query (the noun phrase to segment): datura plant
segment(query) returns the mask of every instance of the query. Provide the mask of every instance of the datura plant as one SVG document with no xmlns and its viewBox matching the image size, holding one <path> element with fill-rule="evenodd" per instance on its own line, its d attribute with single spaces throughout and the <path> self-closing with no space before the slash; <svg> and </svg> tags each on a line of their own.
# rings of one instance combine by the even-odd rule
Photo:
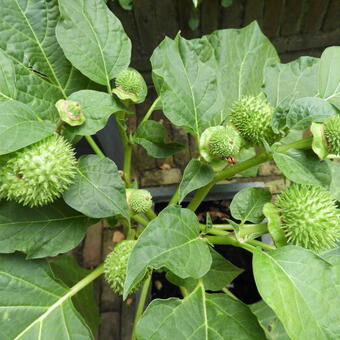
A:
<svg viewBox="0 0 340 340">
<path fill-rule="evenodd" d="M 152 74 L 147 85 L 141 72 L 131 67 L 131 42 L 121 23 L 102 0 L 46 0 L 24 1 L 1 0 L 0 34 L 0 338 L 4 340 L 39 339 L 77 340 L 94 339 L 99 323 L 98 307 L 94 298 L 93 281 L 102 275 L 109 289 L 136 306 L 133 326 L 125 331 L 132 339 L 147 340 L 284 339 L 303 340 L 340 339 L 340 249 L 340 165 L 337 159 L 340 154 L 340 47 L 327 47 L 319 58 L 301 57 L 288 63 L 281 63 L 275 48 L 254 22 L 244 28 L 219 30 L 200 38 L 186 41 L 179 32 L 174 39 L 166 38 L 156 47 L 151 57 Z M 168 203 L 157 204 L 159 197 L 149 188 L 142 188 L 135 157 L 135 148 L 145 148 L 145 156 L 163 160 L 186 148 L 166 135 L 169 125 L 190 135 L 191 147 L 182 155 L 195 155 L 183 170 L 182 178 Z M 216 184 L 256 176 L 258 167 L 269 160 L 281 172 L 280 189 L 271 192 L 264 186 L 243 185 L 226 206 L 228 219 L 217 222 L 208 213 L 204 222 L 195 212 Z M 81 245 L 88 228 L 102 220 L 119 234 L 107 247 L 109 253 L 103 263 L 90 270 L 81 267 L 67 253 Z M 234 279 L 243 272 L 221 254 L 222 247 L 228 247 L 228 254 L 238 247 L 252 258 L 252 271 L 259 298 L 255 304 L 246 304 L 233 288 Z M 124 165 L 118 167 L 104 152 L 92 136 L 105 127 L 112 115 L 124 150 Z M 152 300 L 151 287 L 156 270 L 179 289 L 175 298 Z M 82 138 L 94 152 L 78 157 L 77 144 Z M 164 118 L 156 120 L 154 110 L 162 111 Z"/>
</svg>

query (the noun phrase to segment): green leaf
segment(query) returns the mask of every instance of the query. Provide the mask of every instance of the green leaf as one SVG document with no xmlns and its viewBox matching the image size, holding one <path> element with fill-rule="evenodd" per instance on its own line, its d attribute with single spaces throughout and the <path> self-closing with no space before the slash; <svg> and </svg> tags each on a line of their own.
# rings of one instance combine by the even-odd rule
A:
<svg viewBox="0 0 340 340">
<path fill-rule="evenodd" d="M 331 170 L 332 178 L 332 180 L 330 186 L 330 192 L 332 193 L 336 200 L 340 202 L 340 164 L 335 162 L 329 161 L 327 162 Z"/>
<path fill-rule="evenodd" d="M 71 66 L 65 57 L 56 39 L 55 32 L 55 27 L 59 18 L 58 1 L 54 0 L 49 1 L 45 0 L 26 1 L 18 0 L 0 0 L 0 4 L 2 19 L 0 23 L 0 47 L 7 57 L 11 59 L 15 66 L 17 80 L 16 84 L 18 92 L 16 99 L 30 105 L 39 112 L 44 113 L 45 118 L 52 119 L 57 117 L 57 113 L 53 104 L 60 98 L 66 98 L 69 93 L 88 86 L 89 81 Z"/>
<path fill-rule="evenodd" d="M 157 218 L 151 221 L 139 237 L 135 246 L 129 258 L 127 276 L 124 289 L 124 298 L 126 297 L 133 286 L 143 279 L 149 268 L 159 269 L 165 268 L 181 278 L 199 278 L 205 275 L 210 268 L 212 260 L 208 244 L 200 236 L 200 227 L 196 215 L 190 210 L 181 208 L 177 206 L 169 206 L 160 213 Z"/>
<path fill-rule="evenodd" d="M 262 299 L 261 301 L 255 303 L 249 306 L 251 310 L 257 317 L 260 324 L 265 332 L 267 339 L 272 340 L 290 340 L 282 324 L 275 314 Z"/>
<path fill-rule="evenodd" d="M 0 101 L 4 100 L 15 99 L 17 95 L 16 84 L 16 80 L 15 71 L 13 63 L 10 59 L 6 57 L 4 53 L 0 50 Z"/>
<path fill-rule="evenodd" d="M 100 0 L 59 0 L 59 5 L 61 16 L 56 28 L 56 33 L 58 41 L 66 56 L 76 68 L 92 80 L 100 84 L 110 87 L 110 80 L 114 78 L 119 72 L 127 68 L 130 64 L 131 48 L 131 43 L 120 22 L 107 7 L 104 1 Z"/>
<path fill-rule="evenodd" d="M 219 77 L 219 90 L 221 91 L 225 101 L 225 115 L 228 113 L 233 102 L 246 95 L 257 95 L 261 92 L 264 79 L 264 70 L 266 66 L 279 61 L 279 58 L 275 49 L 268 38 L 263 34 L 256 21 L 241 29 L 230 29 L 218 30 L 206 37 L 213 47 L 216 58 L 216 71 Z"/>
<path fill-rule="evenodd" d="M 282 106 L 289 107 L 293 101 L 299 98 L 316 96 L 318 92 L 318 78 L 317 74 L 319 66 L 319 59 L 310 57 L 303 56 L 291 62 L 284 64 L 279 63 L 270 65 L 265 68 L 264 91 L 266 94 L 270 103 L 275 107 Z"/>
<path fill-rule="evenodd" d="M 25 340 L 38 339 L 61 340 L 65 339 L 72 340 L 88 340 L 93 339 L 92 333 L 80 315 L 75 308 L 71 300 L 71 290 L 66 287 L 55 279 L 49 265 L 46 261 L 42 260 L 27 261 L 20 254 L 14 255 L 0 255 L 0 286 L 7 289 L 0 289 L 0 304 L 1 308 L 0 329 L 1 339 L 6 340 Z"/>
<path fill-rule="evenodd" d="M 39 258 L 49 256 L 55 256 L 60 253 L 64 253 L 72 249 L 80 243 L 83 238 L 88 227 L 96 221 L 78 213 L 67 206 L 62 201 L 58 201 L 53 204 L 48 206 L 36 208 L 28 208 L 13 202 L 2 202 L 0 205 L 0 245 L 1 253 L 12 253 L 16 251 L 21 251 L 27 254 L 27 258 Z"/>
<path fill-rule="evenodd" d="M 321 60 L 319 72 L 319 88 L 320 96 L 334 105 L 340 110 L 340 71 L 339 67 L 340 59 L 340 46 L 334 46 L 328 48 L 323 52 L 321 56 Z"/>
<path fill-rule="evenodd" d="M 137 325 L 136 333 L 139 340 L 152 340 L 173 338 L 179 340 L 196 339 L 203 340 L 214 339 L 261 340 L 266 339 L 264 334 L 255 317 L 246 305 L 239 301 L 232 298 L 225 294 L 208 294 L 204 292 L 204 288 L 200 285 L 194 292 L 182 300 L 176 298 L 172 298 L 165 300 L 153 300 L 142 316 Z"/>
<path fill-rule="evenodd" d="M 223 99 L 219 93 L 217 81 L 217 74 L 213 64 L 214 62 L 214 56 L 213 51 L 208 41 L 203 38 L 189 41 L 177 35 L 174 41 L 166 37 L 161 44 L 156 48 L 151 58 L 153 79 L 157 91 L 161 98 L 163 109 L 165 114 L 170 121 L 174 124 L 182 127 L 194 135 L 198 137 L 203 130 L 211 125 L 219 125 L 224 119 L 222 114 L 223 108 Z"/>
<path fill-rule="evenodd" d="M 25 147 L 53 134 L 56 128 L 55 124 L 49 121 L 42 121 L 35 112 L 32 111 L 31 108 L 24 104 L 17 101 L 12 100 L 10 101 L 0 102 L 0 155 L 7 154 Z"/>
<path fill-rule="evenodd" d="M 110 95 L 106 93 L 92 90 L 82 90 L 71 94 L 67 99 L 77 102 L 81 105 L 81 109 L 85 116 L 86 120 L 82 125 L 76 127 L 72 127 L 66 124 L 65 131 L 66 136 L 71 138 L 77 135 L 85 136 L 86 135 L 93 135 L 100 130 L 106 125 L 107 121 L 111 114 L 121 111 L 125 111 L 126 109 Z"/>
<path fill-rule="evenodd" d="M 287 240 L 284 231 L 282 227 L 281 221 L 278 209 L 271 203 L 269 202 L 265 204 L 263 208 L 263 212 L 268 221 L 267 225 L 269 233 L 270 233 L 273 240 L 276 246 L 277 247 L 281 247 L 286 245 L 287 244 Z"/>
<path fill-rule="evenodd" d="M 238 192 L 234 197 L 231 203 L 230 208 L 231 213 L 234 218 L 240 220 L 243 224 L 246 220 L 254 223 L 259 223 L 263 221 L 264 217 L 263 212 L 263 205 L 271 200 L 271 194 L 268 189 L 255 187 L 250 188 L 245 188 Z"/>
<path fill-rule="evenodd" d="M 221 0 L 221 6 L 225 8 L 226 8 L 232 5 L 233 0 Z"/>
<path fill-rule="evenodd" d="M 257 248 L 253 255 L 253 269 L 257 287 L 263 299 L 279 318 L 284 326 L 290 339 L 294 340 L 307 339 L 336 339 L 340 337 L 340 311 L 338 307 L 340 303 L 340 295 L 332 281 L 333 277 L 333 266 L 311 251 L 297 246 L 286 246 L 270 252 L 262 252 Z"/>
<path fill-rule="evenodd" d="M 254 147 L 250 147 L 252 148 L 244 149 L 237 155 L 237 162 L 240 163 L 249 159 L 257 155 Z M 255 166 L 238 173 L 244 177 L 256 177 L 256 176 L 258 172 L 259 166 Z"/>
<path fill-rule="evenodd" d="M 89 284 L 72 297 L 72 301 L 74 305 L 86 322 L 86 324 L 90 327 L 93 334 L 97 333 L 100 320 L 98 307 L 94 295 L 94 288 L 92 283 Z M 63 282 L 67 287 L 71 288 L 78 282 L 88 275 L 91 271 L 83 268 L 79 266 L 73 258 L 69 256 L 61 256 L 56 259 L 50 263 L 51 268 L 55 276 Z"/>
<path fill-rule="evenodd" d="M 128 210 L 125 193 L 125 186 L 118 172 L 117 167 L 114 162 L 107 158 L 102 158 L 96 155 L 87 155 L 80 158 L 78 164 L 77 174 L 72 185 L 64 192 L 63 197 L 65 201 L 68 205 L 90 217 L 99 218 L 109 217 L 115 215 L 121 215 L 129 219 Z"/>
<path fill-rule="evenodd" d="M 180 202 L 184 199 L 186 195 L 193 191 L 202 187 L 211 182 L 214 176 L 214 173 L 212 169 L 208 164 L 200 162 L 198 159 L 192 159 L 188 164 L 185 169 L 183 175 L 179 188 L 180 195 L 179 202 Z"/>
<path fill-rule="evenodd" d="M 201 278 L 203 282 L 205 289 L 211 291 L 220 291 L 234 280 L 237 276 L 241 274 L 244 270 L 234 265 L 214 250 L 210 248 L 212 258 L 212 262 L 211 267 L 207 273 Z M 188 290 L 191 291 L 195 289 L 198 283 L 198 280 L 190 278 L 186 279 L 181 279 L 169 271 L 166 275 L 167 279 L 174 284 L 184 287 Z"/>
<path fill-rule="evenodd" d="M 323 122 L 332 116 L 337 114 L 336 109 L 330 104 L 322 98 L 312 97 L 307 97 L 298 99 L 293 103 L 288 112 L 286 118 L 287 126 L 292 129 L 296 129 L 303 130 L 309 127 L 312 122 Z"/>
<path fill-rule="evenodd" d="M 273 157 L 277 166 L 283 173 L 287 178 L 294 182 L 301 184 L 311 184 L 323 186 L 327 188 L 329 187 L 331 180 L 331 175 L 330 170 L 328 164 L 324 161 L 320 161 L 316 155 L 313 152 L 300 150 L 291 149 L 283 153 L 274 152 Z"/>
<path fill-rule="evenodd" d="M 135 135 L 134 142 L 144 147 L 149 155 L 155 158 L 165 158 L 172 155 L 177 152 L 182 150 L 184 147 L 183 145 L 176 143 L 164 143 L 167 136 L 166 128 L 161 124 L 155 121 L 150 120 L 144 122 L 139 125 Z"/>
</svg>

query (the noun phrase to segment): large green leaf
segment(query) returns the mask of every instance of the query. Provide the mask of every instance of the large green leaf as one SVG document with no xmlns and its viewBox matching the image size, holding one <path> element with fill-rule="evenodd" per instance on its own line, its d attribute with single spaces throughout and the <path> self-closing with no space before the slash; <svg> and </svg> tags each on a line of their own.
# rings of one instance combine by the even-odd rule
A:
<svg viewBox="0 0 340 340">
<path fill-rule="evenodd" d="M 72 64 L 90 79 L 100 84 L 110 86 L 110 80 L 114 78 L 119 72 L 128 67 L 130 63 L 131 47 L 131 43 L 124 30 L 120 22 L 107 7 L 104 1 L 100 0 L 59 0 L 59 4 L 61 16 L 56 29 L 57 39 L 65 54 Z"/>
<path fill-rule="evenodd" d="M 87 155 L 80 158 L 78 164 L 77 174 L 73 184 L 64 192 L 63 197 L 65 201 L 68 205 L 90 217 L 99 218 L 109 217 L 115 215 L 121 215 L 128 218 L 128 210 L 125 193 L 125 186 L 118 172 L 117 167 L 113 161 L 107 158 L 102 158 L 96 155 Z"/>
<path fill-rule="evenodd" d="M 36 113 L 32 111 L 30 107 L 24 104 L 14 100 L 8 100 L 10 101 L 0 102 L 0 155 L 7 154 L 34 143 L 50 135 L 52 135 L 56 128 L 55 124 L 49 121 L 42 121 Z"/>
<path fill-rule="evenodd" d="M 220 291 L 233 281 L 235 278 L 243 272 L 243 269 L 239 268 L 226 259 L 214 250 L 215 249 L 210 248 L 212 259 L 212 263 L 210 268 L 208 272 L 201 278 L 203 282 L 205 289 L 211 291 Z M 182 279 L 170 272 L 169 271 L 166 275 L 167 280 L 178 286 L 184 287 L 190 291 L 194 290 L 198 284 L 198 280 L 190 278 L 186 279 Z"/>
<path fill-rule="evenodd" d="M 218 89 L 217 74 L 213 49 L 209 43 L 205 38 L 188 41 L 177 34 L 175 40 L 166 37 L 161 44 L 156 48 L 151 58 L 153 77 L 157 92 L 161 97 L 163 110 L 168 119 L 174 124 L 182 127 L 194 135 L 198 137 L 203 130 L 209 126 L 214 125 L 218 125 L 224 120 L 223 109 L 223 99 Z"/>
<path fill-rule="evenodd" d="M 169 206 L 160 213 L 145 229 L 140 236 L 129 258 L 127 276 L 124 289 L 124 296 L 126 297 L 133 286 L 138 282 L 142 280 L 149 268 L 160 269 L 165 267 L 176 275 L 183 279 L 188 278 L 199 278 L 206 274 L 210 268 L 212 260 L 208 244 L 203 239 L 199 237 L 200 231 L 199 223 L 196 216 L 192 211 L 175 206 Z"/>
<path fill-rule="evenodd" d="M 309 127 L 312 122 L 323 122 L 332 116 L 337 114 L 337 110 L 329 103 L 322 98 L 314 97 L 308 97 L 302 98 L 296 100 L 289 109 L 286 118 L 286 123 L 289 129 L 294 129 L 303 130 Z"/>
<path fill-rule="evenodd" d="M 240 220 L 242 224 L 246 221 L 250 221 L 254 223 L 259 223 L 264 220 L 263 207 L 265 203 L 270 202 L 271 198 L 271 194 L 268 189 L 262 188 L 252 187 L 254 188 L 245 188 L 238 192 L 234 197 L 231 203 L 230 208 L 231 213 L 234 218 Z"/>
<path fill-rule="evenodd" d="M 161 124 L 155 121 L 150 120 L 144 122 L 139 125 L 135 135 L 134 142 L 144 147 L 149 155 L 155 158 L 165 158 L 172 155 L 177 152 L 182 150 L 184 147 L 183 145 L 176 143 L 166 143 L 165 140 L 167 137 L 167 132 L 165 127 Z"/>
<path fill-rule="evenodd" d="M 170 339 L 185 340 L 189 339 L 196 340 L 215 340 L 220 339 L 255 340 L 262 340 L 266 339 L 263 331 L 259 325 L 255 317 L 251 312 L 248 307 L 241 302 L 225 294 L 209 294 L 204 292 L 204 288 L 200 285 L 194 292 L 182 300 L 176 298 L 172 298 L 165 300 L 154 300 L 147 308 L 137 325 L 136 333 L 139 340 L 163 340 Z"/>
<path fill-rule="evenodd" d="M 81 290 L 75 295 L 72 297 L 72 301 L 77 310 L 79 311 L 89 327 L 91 328 L 93 335 L 97 332 L 100 320 L 98 307 L 94 295 L 94 288 L 92 283 Z M 85 269 L 79 266 L 75 261 L 73 257 L 67 256 L 60 256 L 50 263 L 51 268 L 54 274 L 58 279 L 62 280 L 65 285 L 70 288 L 80 281 L 90 273 L 90 270 Z"/>
<path fill-rule="evenodd" d="M 89 81 L 71 66 L 64 56 L 62 51 L 56 40 L 55 29 L 59 16 L 58 1 L 54 0 L 49 1 L 45 0 L 0 0 L 1 15 L 0 28 L 0 47 L 13 62 L 15 66 L 17 78 L 16 86 L 18 90 L 17 99 L 30 105 L 44 114 L 51 119 L 56 117 L 56 111 L 53 105 L 56 100 L 66 96 L 77 89 L 87 87 Z"/>
<path fill-rule="evenodd" d="M 249 25 L 241 29 L 226 29 L 217 31 L 206 37 L 213 47 L 217 62 L 217 70 L 220 80 L 220 91 L 222 91 L 225 101 L 225 110 L 229 111 L 232 103 L 243 96 L 248 95 L 256 95 L 260 93 L 262 88 L 264 73 L 264 68 L 268 65 L 278 62 L 279 60 L 276 50 L 269 40 L 262 32 L 258 24 L 254 22 Z"/>
<path fill-rule="evenodd" d="M 93 339 L 92 333 L 80 315 L 75 308 L 71 300 L 71 290 L 63 285 L 55 279 L 48 263 L 42 260 L 26 261 L 22 255 L 0 255 L 0 299 L 1 312 L 0 325 L 0 335 L 2 340 L 31 340 L 35 339 L 62 340 L 88 340 Z"/>
<path fill-rule="evenodd" d="M 322 54 L 321 59 L 321 63 L 319 71 L 319 88 L 320 96 L 326 100 L 333 104 L 340 110 L 340 70 L 339 66 L 340 62 L 340 46 L 334 46 L 326 49 Z"/>
<path fill-rule="evenodd" d="M 206 185 L 213 180 L 214 173 L 211 167 L 207 163 L 203 163 L 196 159 L 192 159 L 188 164 L 185 169 L 183 175 L 179 188 L 180 195 L 179 202 L 183 200 L 187 194 Z"/>
<path fill-rule="evenodd" d="M 5 100 L 15 99 L 17 95 L 15 69 L 13 63 L 10 59 L 6 57 L 4 53 L 0 50 L 0 101 Z"/>
<path fill-rule="evenodd" d="M 294 182 L 301 184 L 309 184 L 320 185 L 328 188 L 331 182 L 331 174 L 330 169 L 326 161 L 320 161 L 318 157 L 313 153 L 311 151 L 307 151 L 291 149 L 283 153 L 274 152 L 273 157 L 277 166 L 283 173 L 287 178 Z"/>
<path fill-rule="evenodd" d="M 113 98 L 113 96 L 107 93 L 91 90 L 81 90 L 71 94 L 68 99 L 79 103 L 84 114 L 86 119 L 83 125 L 72 127 L 67 124 L 65 131 L 66 135 L 70 137 L 74 137 L 76 135 L 93 135 L 105 126 L 110 115 L 117 112 L 127 110 L 122 105 Z"/>
<path fill-rule="evenodd" d="M 278 318 L 275 314 L 265 302 L 262 300 L 249 306 L 251 310 L 257 317 L 260 324 L 264 330 L 268 340 L 290 340 L 282 324 Z"/>
<path fill-rule="evenodd" d="M 317 75 L 319 64 L 319 59 L 310 57 L 301 57 L 291 62 L 286 64 L 277 63 L 279 64 L 268 65 L 265 70 L 265 78 L 264 91 L 267 95 L 268 99 L 273 106 L 277 107 L 281 105 L 288 106 L 296 99 L 306 97 L 312 97 L 318 94 L 318 75 Z"/>
<path fill-rule="evenodd" d="M 286 246 L 270 252 L 263 252 L 257 249 L 253 256 L 253 269 L 257 287 L 263 299 L 276 314 L 283 324 L 289 337 L 293 340 L 309 339 L 328 340 L 338 339 L 340 335 L 340 312 L 339 308 L 340 302 L 340 295 L 333 282 L 333 266 L 311 251 L 297 246 Z"/>
<path fill-rule="evenodd" d="M 69 251 L 79 244 L 83 238 L 88 227 L 96 222 L 66 206 L 62 201 L 58 201 L 53 204 L 48 206 L 36 208 L 30 208 L 11 202 L 2 202 L 0 205 L 0 253 L 11 253 L 17 251 L 21 251 L 27 254 L 27 258 L 39 258 L 48 256 L 52 256 Z"/>
</svg>

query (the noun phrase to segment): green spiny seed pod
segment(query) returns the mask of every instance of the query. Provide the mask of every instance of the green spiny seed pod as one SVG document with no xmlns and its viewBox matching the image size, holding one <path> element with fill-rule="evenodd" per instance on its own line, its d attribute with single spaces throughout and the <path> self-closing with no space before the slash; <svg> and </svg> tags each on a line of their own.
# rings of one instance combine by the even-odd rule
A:
<svg viewBox="0 0 340 340">
<path fill-rule="evenodd" d="M 340 155 L 340 115 L 336 115 L 338 116 L 333 116 L 324 122 L 324 133 L 326 138 L 328 149 L 330 154 L 339 155 Z"/>
<path fill-rule="evenodd" d="M 60 119 L 68 124 L 72 126 L 77 126 L 82 125 L 85 121 L 85 117 L 82 111 L 82 109 L 79 103 L 74 101 L 59 99 L 55 105 L 59 113 Z"/>
<path fill-rule="evenodd" d="M 151 209 L 153 203 L 152 201 L 152 197 L 149 191 L 148 191 L 144 189 L 127 189 L 126 191 L 128 207 L 132 212 L 134 214 L 138 214 L 145 213 L 150 209 Z"/>
<path fill-rule="evenodd" d="M 124 288 L 124 284 L 126 277 L 127 268 L 128 262 L 129 257 L 137 241 L 131 240 L 126 240 L 117 244 L 113 250 L 106 258 L 104 264 L 104 270 L 105 278 L 109 285 L 110 285 L 114 292 L 120 295 L 123 295 Z M 132 288 L 131 294 L 138 289 L 139 285 Z"/>
<path fill-rule="evenodd" d="M 301 246 L 312 250 L 316 252 L 320 252 L 331 248 L 335 246 L 337 241 L 340 237 L 340 211 L 337 207 L 334 199 L 330 193 L 324 189 L 318 186 L 293 184 L 279 195 L 276 204 L 280 214 L 282 225 L 289 243 Z"/>
<path fill-rule="evenodd" d="M 139 72 L 132 68 L 129 68 L 119 73 L 119 74 L 115 80 L 116 87 L 111 91 L 115 94 L 122 100 L 130 100 L 135 103 L 140 103 L 144 101 L 147 94 L 147 86 L 142 76 Z"/>
<path fill-rule="evenodd" d="M 231 113 L 231 121 L 239 131 L 241 135 L 244 139 L 252 144 L 262 144 L 264 140 L 269 144 L 273 143 L 277 137 L 272 129 L 272 119 L 274 108 L 264 99 L 258 96 L 257 97 L 251 96 L 246 96 L 233 103 Z"/>
<path fill-rule="evenodd" d="M 200 138 L 200 153 L 205 161 L 211 163 L 214 169 L 218 171 L 220 168 L 224 168 L 226 164 L 224 160 L 229 157 L 235 157 L 239 153 L 242 146 L 242 139 L 240 135 L 236 129 L 230 125 L 225 126 L 220 126 L 210 127 L 205 130 L 202 134 Z"/>
<path fill-rule="evenodd" d="M 31 207 L 45 205 L 50 203 L 61 196 L 62 192 L 66 190 L 72 182 L 76 172 L 76 161 L 72 147 L 63 137 L 57 135 L 53 135 L 20 150 L 12 154 L 8 160 L 0 170 L 0 197 L 8 200 L 12 200 Z"/>
</svg>

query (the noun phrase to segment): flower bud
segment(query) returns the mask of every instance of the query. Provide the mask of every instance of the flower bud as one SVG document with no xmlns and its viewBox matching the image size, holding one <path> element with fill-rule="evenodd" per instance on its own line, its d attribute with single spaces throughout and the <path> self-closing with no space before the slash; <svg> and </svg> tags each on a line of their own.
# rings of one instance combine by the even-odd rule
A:
<svg viewBox="0 0 340 340">
<path fill-rule="evenodd" d="M 152 197 L 149 191 L 142 189 L 127 189 L 126 191 L 128 207 L 129 207 L 133 214 L 138 214 L 145 213 L 150 209 L 152 208 Z"/>
<path fill-rule="evenodd" d="M 53 135 L 11 154 L 7 161 L 0 170 L 0 198 L 16 201 L 16 202 L 33 207 L 45 205 L 50 203 L 61 196 L 62 192 L 66 190 L 72 182 L 76 172 L 76 161 L 73 150 L 70 144 L 61 136 Z"/>
<path fill-rule="evenodd" d="M 251 144 L 260 145 L 265 141 L 269 144 L 273 143 L 277 137 L 272 129 L 272 119 L 274 108 L 264 99 L 258 96 L 257 97 L 251 96 L 246 96 L 233 103 L 231 112 L 230 114 L 232 122 L 238 130 L 242 137 Z"/>
<path fill-rule="evenodd" d="M 106 258 L 104 264 L 104 272 L 105 278 L 109 285 L 110 285 L 114 292 L 120 295 L 123 295 L 124 288 L 124 284 L 126 277 L 127 268 L 128 262 L 129 257 L 137 241 L 131 240 L 126 240 L 119 243 L 115 246 L 113 250 Z M 133 288 L 131 292 L 132 293 L 137 290 L 140 285 L 139 284 Z"/>
<path fill-rule="evenodd" d="M 337 241 L 340 237 L 340 211 L 337 207 L 334 199 L 330 193 L 321 187 L 312 185 L 307 185 L 293 184 L 279 195 L 275 204 L 279 211 L 282 225 L 289 243 L 310 249 L 316 252 L 320 252 L 331 248 L 335 246 Z"/>
<path fill-rule="evenodd" d="M 55 105 L 59 113 L 60 119 L 68 124 L 72 126 L 77 126 L 82 125 L 85 121 L 85 117 L 82 111 L 80 104 L 74 101 L 59 99 Z"/>
<path fill-rule="evenodd" d="M 142 76 L 139 72 L 132 68 L 129 68 L 119 73 L 119 74 L 115 80 L 116 87 L 111 91 L 117 95 L 119 99 L 124 100 L 130 100 L 134 103 L 140 103 L 144 101 L 147 94 L 147 86 Z"/>
</svg>

